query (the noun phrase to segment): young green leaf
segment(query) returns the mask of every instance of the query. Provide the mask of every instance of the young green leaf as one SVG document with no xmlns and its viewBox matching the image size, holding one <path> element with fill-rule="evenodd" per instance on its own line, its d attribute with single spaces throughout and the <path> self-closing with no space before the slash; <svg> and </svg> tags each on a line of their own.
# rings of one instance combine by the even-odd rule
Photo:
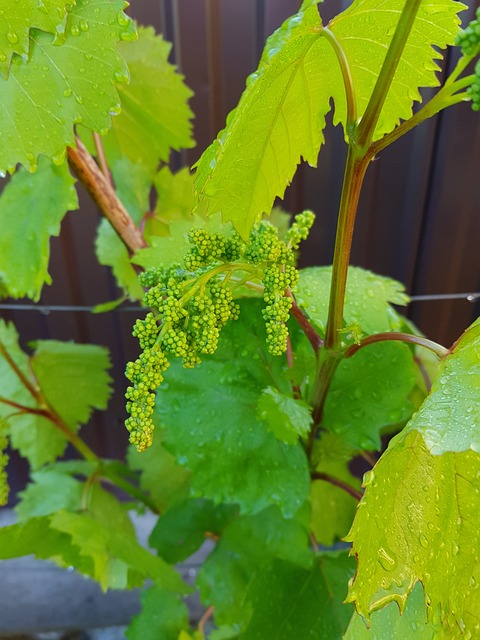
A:
<svg viewBox="0 0 480 640">
<path fill-rule="evenodd" d="M 158 391 L 154 417 L 165 432 L 165 443 L 180 463 L 192 470 L 192 490 L 194 495 L 212 499 L 216 502 L 238 503 L 243 511 L 256 512 L 273 503 L 279 506 L 286 515 L 294 514 L 307 499 L 309 482 L 306 457 L 300 445 L 291 446 L 280 442 L 267 429 L 265 424 L 256 417 L 254 409 L 261 389 L 278 379 L 282 386 L 281 362 L 266 351 L 265 329 L 256 322 L 261 311 L 257 300 L 244 300 L 241 306 L 240 319 L 226 326 L 222 334 L 217 352 L 204 360 L 200 369 L 186 370 L 177 362 L 172 362 L 168 372 L 168 385 L 162 385 Z M 192 422 L 191 406 L 195 406 L 195 415 Z"/>
<path fill-rule="evenodd" d="M 232 221 L 241 235 L 245 236 L 263 213 L 268 213 L 276 196 L 282 196 L 302 158 L 315 167 L 323 135 L 326 114 L 333 99 L 335 106 L 334 123 L 341 122 L 347 130 L 349 121 L 362 116 L 371 95 L 404 4 L 403 0 L 356 0 L 349 8 L 331 21 L 328 26 L 329 31 L 324 31 L 315 3 L 305 2 L 298 13 L 288 20 L 268 40 L 257 71 L 248 79 L 246 88 L 235 111 L 228 116 L 226 127 L 202 156 L 198 164 L 196 187 L 198 200 L 206 202 L 210 213 L 221 211 L 224 221 Z M 422 2 L 408 39 L 375 131 L 375 139 L 391 131 L 401 120 L 411 117 L 413 101 L 421 99 L 417 87 L 438 86 L 436 59 L 442 57 L 433 47 L 443 48 L 454 42 L 459 26 L 458 13 L 464 6 L 452 0 L 441 0 L 435 3 Z M 347 113 L 346 92 L 334 46 L 343 50 L 352 75 L 354 91 L 348 88 L 351 114 Z"/>
<path fill-rule="evenodd" d="M 30 47 L 29 37 L 31 29 L 39 29 L 55 35 L 57 41 L 62 39 L 64 33 L 67 14 L 67 7 L 74 5 L 76 1 L 62 0 L 24 0 L 20 3 L 16 0 L 3 0 L 0 15 L 0 73 L 7 79 L 12 56 L 16 54 L 27 60 L 29 55 Z"/>
<path fill-rule="evenodd" d="M 334 432 L 340 436 L 354 449 L 379 450 L 381 445 L 380 435 L 383 427 L 404 422 L 412 415 L 413 407 L 408 397 L 416 382 L 416 367 L 411 351 L 404 343 L 387 341 L 367 346 L 360 350 L 351 358 L 343 360 L 340 364 L 333 380 L 326 400 L 323 419 L 325 428 Z"/>
<path fill-rule="evenodd" d="M 177 150 L 194 146 L 191 134 L 191 122 L 192 114 L 187 103 L 193 92 L 184 84 L 183 78 L 168 61 L 171 45 L 160 36 L 155 35 L 153 28 L 138 28 L 138 42 L 121 44 L 118 49 L 128 64 L 131 76 L 129 85 L 119 88 L 123 112 L 115 120 L 111 131 L 103 142 L 109 162 L 124 157 L 135 163 L 141 163 L 152 172 L 156 170 L 160 161 L 168 161 L 171 148 Z"/>
<path fill-rule="evenodd" d="M 73 511 L 80 510 L 83 487 L 83 483 L 64 472 L 55 466 L 51 466 L 31 473 L 31 480 L 26 489 L 19 494 L 20 500 L 16 508 L 19 522 L 25 522 L 28 518 L 49 515 L 62 509 Z"/>
<path fill-rule="evenodd" d="M 290 640 L 294 638 L 308 638 L 314 640 L 341 640 L 352 615 L 352 607 L 344 604 L 347 582 L 353 573 L 354 567 L 346 552 L 326 552 L 319 555 L 311 569 L 307 570 L 280 560 L 274 561 L 266 571 L 258 571 L 251 583 L 245 597 L 253 611 L 250 623 L 245 631 L 239 635 L 240 640 L 264 640 L 269 637 L 278 640 Z"/>
<path fill-rule="evenodd" d="M 390 305 L 405 305 L 409 301 L 404 292 L 404 286 L 395 280 L 381 276 L 357 267 L 350 266 L 348 272 L 344 312 L 344 320 L 347 327 L 357 325 L 362 332 L 367 335 L 389 331 L 399 331 L 402 327 L 403 320 Z M 299 306 L 307 312 L 308 316 L 319 332 L 324 335 L 327 319 L 332 267 L 311 267 L 300 270 L 299 282 L 294 292 Z"/>
<path fill-rule="evenodd" d="M 134 617 L 126 631 L 127 640 L 178 640 L 179 634 L 182 630 L 189 627 L 187 606 L 173 594 L 158 587 L 154 586 L 143 592 L 141 596 L 142 611 Z"/>
<path fill-rule="evenodd" d="M 400 639 L 405 640 L 437 640 L 444 637 L 441 626 L 437 615 L 433 615 L 433 620 L 427 622 L 427 614 L 423 589 L 420 583 L 417 582 L 407 602 L 406 608 L 402 615 L 394 602 L 372 614 L 370 622 L 372 627 L 367 628 L 364 620 L 358 614 L 354 613 L 343 640 L 388 640 Z"/>
<path fill-rule="evenodd" d="M 298 441 L 299 437 L 305 438 L 308 434 L 313 421 L 310 408 L 304 401 L 296 399 L 281 393 L 276 389 L 268 386 L 262 393 L 258 401 L 257 408 L 257 414 L 260 419 L 266 422 L 269 430 L 280 440 L 288 444 L 294 444 Z"/>
<path fill-rule="evenodd" d="M 475 637 L 480 621 L 480 592 L 477 586 L 480 582 L 479 532 L 477 524 L 480 505 L 480 455 L 473 451 L 443 453 L 437 456 L 429 452 L 421 433 L 412 430 L 396 437 L 370 474 L 364 476 L 365 494 L 359 505 L 353 526 L 347 539 L 353 543 L 352 551 L 358 558 L 357 570 L 347 601 L 354 602 L 358 612 L 367 619 L 373 611 L 395 600 L 402 611 L 416 582 L 422 581 L 430 611 L 434 612 L 440 606 L 442 623 L 448 638 Z"/>
<path fill-rule="evenodd" d="M 48 268 L 50 253 L 50 237 L 59 235 L 60 224 L 66 212 L 77 209 L 78 203 L 74 182 L 65 164 L 58 167 L 52 165 L 48 160 L 44 159 L 40 164 L 38 171 L 32 175 L 23 169 L 19 170 L 5 187 L 0 197 L 0 224 L 2 228 L 0 239 L 0 279 L 10 296 L 18 298 L 26 296 L 38 301 L 44 283 L 51 283 Z"/>
<path fill-rule="evenodd" d="M 276 558 L 288 561 L 293 566 L 308 569 L 311 565 L 313 556 L 309 548 L 308 527 L 308 510 L 304 507 L 292 518 L 284 519 L 277 507 L 270 507 L 252 516 L 241 516 L 231 522 L 224 530 L 214 550 L 204 563 L 198 577 L 198 583 L 203 601 L 207 604 L 215 606 L 215 619 L 218 624 L 236 624 L 245 629 L 251 614 L 251 603 L 245 605 L 245 597 L 249 584 L 256 574 L 265 570 L 272 561 Z"/>
<path fill-rule="evenodd" d="M 133 23 L 123 14 L 124 0 L 98 3 L 94 0 L 77 0 L 75 8 L 68 15 L 64 45 L 56 46 L 53 35 L 40 31 L 31 31 L 30 56 L 27 62 L 18 56 L 13 57 L 8 80 L 0 82 L 0 172 L 13 169 L 18 162 L 32 170 L 36 170 L 38 156 L 42 153 L 59 164 L 64 158 L 67 146 L 75 143 L 73 126 L 79 122 L 96 131 L 107 131 L 111 125 L 111 115 L 120 111 L 119 97 L 115 84 L 128 81 L 128 69 L 116 50 L 117 41 L 134 37 Z"/>
<path fill-rule="evenodd" d="M 32 469 L 35 470 L 48 463 L 53 462 L 64 453 L 67 445 L 66 437 L 47 419 L 41 416 L 25 413 L 26 414 L 17 415 L 9 419 L 10 427 L 10 442 L 12 447 L 18 450 L 23 457 L 27 458 Z"/>
<path fill-rule="evenodd" d="M 32 359 L 32 367 L 42 392 L 49 403 L 71 428 L 75 428 L 80 423 L 86 423 L 93 409 L 105 409 L 111 392 L 110 384 L 111 380 L 106 371 L 111 367 L 108 352 L 105 348 L 94 345 L 82 345 L 69 342 L 63 342 L 48 340 L 38 342 L 35 354 Z"/>
</svg>

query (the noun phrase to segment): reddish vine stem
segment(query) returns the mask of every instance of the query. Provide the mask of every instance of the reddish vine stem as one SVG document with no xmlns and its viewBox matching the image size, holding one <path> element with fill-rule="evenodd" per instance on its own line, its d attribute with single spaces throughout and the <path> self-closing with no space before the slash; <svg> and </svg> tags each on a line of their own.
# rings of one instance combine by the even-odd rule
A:
<svg viewBox="0 0 480 640">
<path fill-rule="evenodd" d="M 39 397 L 39 393 L 14 361 L 1 341 L 0 342 L 0 353 L 5 359 L 13 371 L 25 387 L 37 402 Z"/>
<path fill-rule="evenodd" d="M 110 185 L 100 169 L 79 138 L 76 137 L 76 148 L 68 147 L 68 158 L 70 166 L 75 174 L 90 194 L 104 215 L 109 221 L 131 254 L 147 246 L 145 241 L 140 231 Z"/>
<path fill-rule="evenodd" d="M 316 354 L 323 344 L 323 340 L 322 340 L 298 305 L 291 291 L 287 288 L 286 292 L 286 296 L 290 297 L 292 301 L 291 314 L 297 322 L 309 341 Z"/>
<path fill-rule="evenodd" d="M 207 622 L 213 614 L 214 612 L 214 606 L 209 606 L 204 613 L 199 621 L 197 629 L 203 634 L 204 633 L 204 629 Z"/>
<path fill-rule="evenodd" d="M 366 346 L 383 341 L 401 341 L 421 346 L 428 349 L 434 353 L 440 358 L 445 357 L 450 351 L 441 345 L 421 336 L 398 332 L 383 332 L 363 338 L 358 344 L 351 345 L 344 353 L 344 357 L 348 358 L 351 357 L 361 349 Z"/>
<path fill-rule="evenodd" d="M 312 480 L 322 480 L 340 488 L 359 501 L 363 498 L 363 493 L 342 480 L 326 473 L 320 472 L 314 472 L 310 475 Z"/>
</svg>

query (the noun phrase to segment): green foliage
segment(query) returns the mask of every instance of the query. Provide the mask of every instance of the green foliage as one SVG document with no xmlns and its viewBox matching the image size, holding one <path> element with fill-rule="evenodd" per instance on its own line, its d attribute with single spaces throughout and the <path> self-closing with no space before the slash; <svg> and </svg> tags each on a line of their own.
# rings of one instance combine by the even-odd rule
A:
<svg viewBox="0 0 480 640">
<path fill-rule="evenodd" d="M 365 111 L 404 4 L 403 0 L 356 0 L 349 8 L 331 21 L 325 32 L 315 3 L 304 3 L 298 14 L 289 19 L 268 39 L 257 71 L 248 78 L 246 88 L 236 109 L 228 117 L 226 127 L 202 156 L 198 164 L 196 187 L 198 200 L 206 202 L 210 213 L 221 211 L 224 221 L 231 221 L 244 238 L 262 213 L 268 213 L 276 196 L 282 197 L 301 158 L 315 167 L 331 99 L 335 105 L 334 123 L 343 123 L 348 138 L 350 134 L 344 87 L 336 52 L 332 40 L 332 34 L 348 61 L 355 90 L 354 100 L 359 117 Z M 428 3 L 421 4 L 375 131 L 375 138 L 380 138 L 394 128 L 400 120 L 411 118 L 413 102 L 421 100 L 417 87 L 435 86 L 439 83 L 435 73 L 439 68 L 434 60 L 442 57 L 433 47 L 443 48 L 453 43 L 458 30 L 459 20 L 456 13 L 464 6 L 451 0 L 442 0 L 433 7 Z M 365 41 L 370 43 L 367 51 Z"/>
<path fill-rule="evenodd" d="M 321 553 L 316 559 L 311 569 L 307 570 L 282 560 L 276 560 L 263 572 L 257 572 L 248 589 L 246 600 L 254 610 L 249 624 L 244 633 L 240 635 L 241 640 L 262 640 L 266 638 L 278 638 L 278 640 L 289 640 L 294 637 L 301 638 L 318 638 L 341 639 L 350 619 L 353 608 L 343 605 L 347 580 L 352 576 L 354 567 L 346 552 Z"/>
<path fill-rule="evenodd" d="M 64 159 L 67 145 L 74 145 L 74 125 L 80 123 L 93 130 L 105 132 L 111 127 L 111 115 L 120 111 L 119 97 L 115 84 L 128 81 L 128 71 L 116 48 L 117 41 L 134 37 L 132 22 L 123 14 L 124 0 L 101 3 L 91 0 L 78 0 L 68 16 L 63 43 L 60 47 L 51 34 L 41 31 L 32 31 L 30 35 L 30 54 L 27 61 L 16 55 L 12 61 L 8 80 L 0 82 L 0 172 L 13 169 L 18 162 L 32 171 L 36 171 L 39 154 L 43 154 L 59 165 Z M 22 127 L 12 127 L 11 122 L 22 121 Z"/>
<path fill-rule="evenodd" d="M 6 80 L 12 57 L 15 53 L 27 61 L 30 53 L 30 29 L 38 29 L 53 34 L 57 43 L 63 39 L 65 32 L 68 6 L 73 7 L 75 2 L 69 3 L 65 0 L 25 0 L 20 3 L 15 0 L 4 0 L 0 17 L 0 71 Z"/>
<path fill-rule="evenodd" d="M 264 331 L 258 324 L 259 302 L 254 300 L 242 302 L 240 320 L 224 328 L 216 354 L 205 360 L 201 368 L 186 371 L 178 362 L 173 362 L 168 372 L 168 388 L 159 388 L 154 418 L 164 430 L 165 444 L 174 454 L 179 463 L 186 466 L 192 472 L 191 485 L 193 494 L 221 502 L 239 504 L 244 511 L 255 512 L 263 509 L 272 503 L 278 505 L 287 516 L 295 513 L 308 497 L 308 475 L 306 458 L 300 445 L 285 445 L 269 432 L 265 423 L 256 417 L 255 408 L 261 390 L 275 380 L 282 386 L 282 363 L 266 352 Z M 195 407 L 193 425 L 190 405 Z M 190 398 L 185 404 L 184 397 Z"/>
<path fill-rule="evenodd" d="M 48 160 L 43 160 L 40 164 L 38 171 L 32 176 L 22 169 L 17 172 L 3 190 L 0 199 L 0 222 L 3 231 L 0 237 L 0 280 L 8 295 L 17 298 L 25 296 L 38 300 L 44 283 L 52 283 L 48 271 L 48 266 L 50 251 L 50 236 L 59 236 L 60 224 L 66 212 L 77 209 L 78 203 L 73 180 L 65 164 L 56 168 Z M 36 217 L 31 216 L 33 210 Z"/>
<path fill-rule="evenodd" d="M 94 345 L 81 345 L 69 342 L 48 340 L 38 342 L 31 363 L 33 371 L 47 401 L 50 405 L 72 429 L 79 423 L 86 423 L 93 409 L 105 409 L 111 392 L 110 384 L 111 380 L 106 372 L 110 367 L 109 353 L 105 348 Z"/>
<path fill-rule="evenodd" d="M 126 632 L 127 640 L 178 640 L 180 632 L 188 627 L 188 612 L 186 606 L 174 594 L 157 587 L 152 587 L 142 593 L 141 599 L 142 603 L 142 611 L 134 617 Z"/>
<path fill-rule="evenodd" d="M 49 243 L 67 210 L 78 206 L 72 179 L 64 161 L 67 152 L 71 168 L 110 212 L 99 228 L 95 246 L 99 262 L 112 268 L 123 297 L 96 307 L 96 311 L 110 311 L 127 298 L 142 300 L 148 311 L 133 327 L 143 353 L 126 367 L 128 423 L 133 445 L 125 463 L 100 459 L 77 433 L 95 409 L 106 409 L 110 393 L 109 356 L 103 347 L 45 340 L 35 343 L 31 355 L 21 349 L 15 327 L 0 320 L 0 502 L 7 500 L 7 443 L 29 460 L 31 481 L 19 497 L 17 524 L 0 529 L 0 559 L 31 554 L 78 570 L 107 589 L 143 587 L 142 610 L 127 629 L 128 640 L 217 640 L 411 638 L 476 638 L 480 624 L 478 529 L 480 461 L 480 319 L 448 350 L 426 339 L 393 307 L 409 302 L 400 283 L 348 265 L 352 230 L 365 171 L 377 153 L 415 125 L 448 105 L 470 99 L 476 109 L 478 73 L 460 77 L 478 54 L 478 18 L 456 37 L 463 56 L 441 89 L 412 117 L 420 88 L 437 86 L 439 50 L 454 42 L 463 5 L 454 1 L 357 0 L 324 27 L 315 0 L 309 0 L 267 40 L 265 51 L 226 127 L 199 160 L 195 177 L 185 168 L 174 174 L 169 167 L 170 151 L 193 146 L 188 88 L 169 60 L 170 46 L 150 28 L 139 27 L 137 40 L 123 0 L 20 0 L 4 0 L 0 14 L 0 173 L 15 173 L 0 196 L 0 294 L 38 299 L 48 276 Z M 315 166 L 329 109 L 335 124 L 341 123 L 349 146 L 333 266 L 296 270 L 297 250 L 312 226 L 315 214 L 305 210 L 288 225 L 288 214 L 273 209 L 271 223 L 262 219 L 285 189 L 302 158 Z M 172 567 L 198 550 L 207 538 L 210 551 L 195 585 L 208 613 L 193 632 L 182 597 L 193 592 Z M 129 512 L 148 509 L 158 516 L 146 547 L 139 543 Z M 78 134 L 108 179 L 101 180 L 69 149 Z M 82 460 L 58 461 L 68 443 L 81 455 Z M 360 462 L 374 467 L 364 476 L 364 494 L 355 473 Z M 381 450 L 384 436 L 394 436 L 376 464 L 367 450 Z M 128 213 L 118 215 L 117 197 Z"/>
</svg>

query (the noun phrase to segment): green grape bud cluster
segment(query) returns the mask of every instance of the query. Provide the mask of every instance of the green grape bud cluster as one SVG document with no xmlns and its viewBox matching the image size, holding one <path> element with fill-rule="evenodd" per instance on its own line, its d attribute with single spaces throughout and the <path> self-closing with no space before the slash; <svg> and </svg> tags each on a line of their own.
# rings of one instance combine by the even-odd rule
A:
<svg viewBox="0 0 480 640">
<path fill-rule="evenodd" d="M 469 56 L 474 56 L 480 54 L 480 6 L 476 12 L 476 18 L 470 22 L 470 23 L 465 29 L 460 31 L 455 40 L 455 44 L 461 48 L 463 54 Z"/>
<path fill-rule="evenodd" d="M 463 54 L 467 56 L 475 56 L 480 54 L 480 7 L 476 12 L 476 18 L 463 30 L 458 35 L 455 44 L 460 46 Z M 474 79 L 472 83 L 467 89 L 467 93 L 470 97 L 472 101 L 472 109 L 475 111 L 480 111 L 480 60 L 476 64 L 474 72 Z"/>
<path fill-rule="evenodd" d="M 266 326 L 268 350 L 275 355 L 280 355 L 286 351 L 288 331 L 286 326 L 293 300 L 286 295 L 298 282 L 294 251 L 302 238 L 306 237 L 315 217 L 310 211 L 297 216 L 286 241 L 280 240 L 276 227 L 263 220 L 252 229 L 247 243 L 236 233 L 227 236 L 200 228 L 193 228 L 189 233 L 190 248 L 182 262 L 165 268 L 149 269 L 140 275 L 140 282 L 147 290 L 144 297 L 144 305 L 153 309 L 142 319 L 135 321 L 133 332 L 143 352 L 135 361 L 127 364 L 125 375 L 132 382 L 126 393 L 128 417 L 125 424 L 130 433 L 130 441 L 141 451 L 152 443 L 155 391 L 161 383 L 171 357 L 181 358 L 184 367 L 191 368 L 201 363 L 202 356 L 214 354 L 217 349 L 222 328 L 230 321 L 239 318 L 239 307 L 233 297 L 233 290 L 244 281 L 245 275 L 263 283 L 265 306 L 263 313 Z M 234 277 L 235 272 L 241 273 L 242 277 Z"/>
<path fill-rule="evenodd" d="M 7 504 L 9 495 L 9 489 L 6 469 L 9 459 L 9 457 L 6 451 L 8 444 L 8 439 L 7 435 L 8 427 L 8 423 L 4 420 L 0 418 L 0 506 L 3 506 Z"/>
</svg>

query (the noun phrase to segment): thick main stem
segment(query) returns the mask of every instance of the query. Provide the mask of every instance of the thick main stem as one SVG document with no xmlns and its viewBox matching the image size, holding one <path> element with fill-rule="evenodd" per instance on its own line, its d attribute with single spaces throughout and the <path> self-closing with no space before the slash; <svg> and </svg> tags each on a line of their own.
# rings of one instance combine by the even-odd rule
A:
<svg viewBox="0 0 480 640">
<path fill-rule="evenodd" d="M 131 254 L 147 246 L 143 236 L 104 175 L 79 138 L 76 138 L 76 148 L 68 147 L 68 159 L 72 170 L 90 194 L 104 215 L 109 221 Z"/>
</svg>

